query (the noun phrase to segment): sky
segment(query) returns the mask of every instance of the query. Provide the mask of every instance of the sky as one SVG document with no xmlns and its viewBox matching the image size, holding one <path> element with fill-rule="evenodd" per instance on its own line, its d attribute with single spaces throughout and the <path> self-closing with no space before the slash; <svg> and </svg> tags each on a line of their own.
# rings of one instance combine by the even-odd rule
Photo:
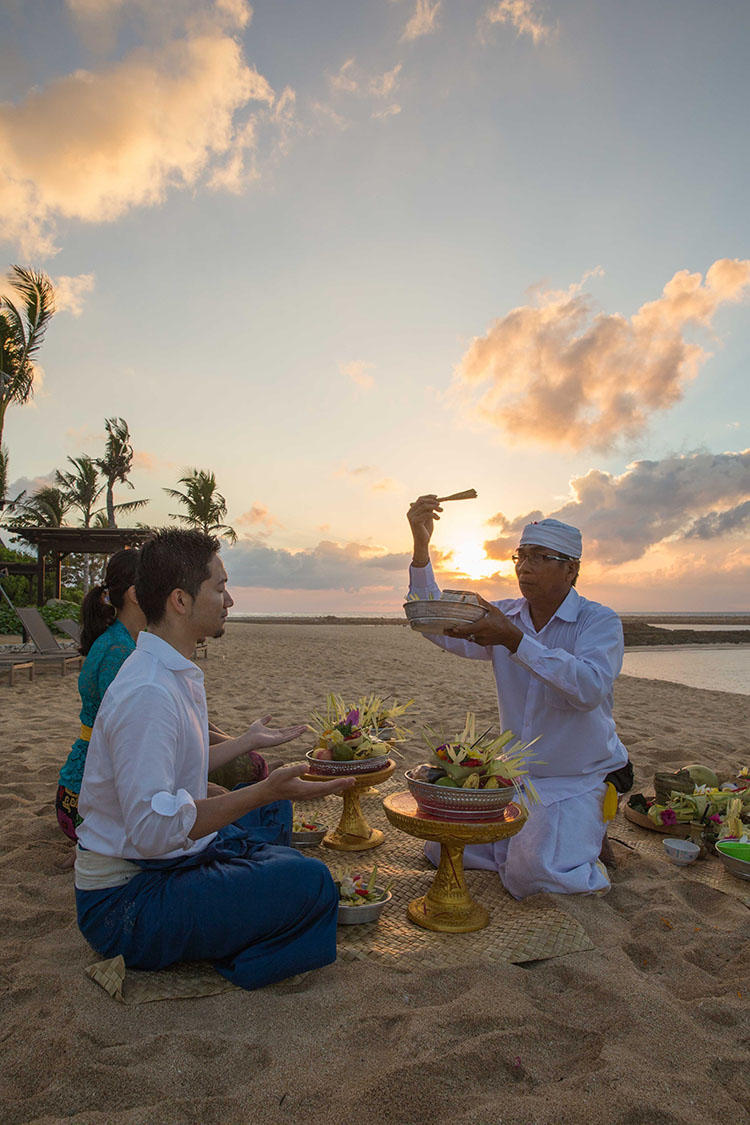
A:
<svg viewBox="0 0 750 1125">
<path fill-rule="evenodd" d="M 223 549 L 237 613 L 398 613 L 405 595 L 411 540 L 405 512 L 417 495 L 477 488 L 478 499 L 446 506 L 434 535 L 433 556 L 441 585 L 505 598 L 518 592 L 509 558 L 527 521 L 550 515 L 580 527 L 585 541 L 579 592 L 622 611 L 747 610 L 750 585 L 750 148 L 747 143 L 750 6 L 743 0 L 289 0 L 0 0 L 0 265 L 33 265 L 54 279 L 58 308 L 40 353 L 33 403 L 8 409 L 4 438 L 10 457 L 11 493 L 47 482 L 69 456 L 101 454 L 107 416 L 127 419 L 136 452 L 132 483 L 115 499 L 150 498 L 139 519 L 162 526 L 176 509 L 164 491 L 192 467 L 214 471 L 239 542 Z"/>
</svg>

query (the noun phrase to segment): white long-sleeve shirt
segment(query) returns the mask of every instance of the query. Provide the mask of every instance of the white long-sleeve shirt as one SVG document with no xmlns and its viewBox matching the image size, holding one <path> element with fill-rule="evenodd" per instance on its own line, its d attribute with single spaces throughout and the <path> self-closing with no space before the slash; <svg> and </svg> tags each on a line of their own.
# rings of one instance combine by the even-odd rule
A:
<svg viewBox="0 0 750 1125">
<path fill-rule="evenodd" d="M 614 610 L 583 598 L 573 587 L 545 627 L 536 631 L 526 598 L 500 600 L 494 603 L 524 634 L 515 654 L 501 645 L 485 646 L 440 635 L 426 635 L 426 639 L 452 653 L 471 659 L 491 661 L 496 682 L 501 725 L 526 741 L 541 736 L 534 748 L 529 772 L 544 805 L 592 790 L 601 784 L 606 774 L 627 762 L 627 751 L 618 738 L 612 714 L 614 682 L 621 670 L 624 650 L 622 624 Z M 422 597 L 441 595 L 430 564 L 423 568 L 410 567 L 410 592 Z"/>
<path fill-rule="evenodd" d="M 87 755 L 78 807 L 83 822 L 77 829 L 79 843 L 90 852 L 123 859 L 172 858 L 202 851 L 216 833 L 194 840 L 188 837 L 197 815 L 195 800 L 206 798 L 209 761 L 208 722 L 203 675 L 199 668 L 161 638 L 141 631 L 135 651 L 128 657 L 106 692 L 96 718 Z"/>
</svg>

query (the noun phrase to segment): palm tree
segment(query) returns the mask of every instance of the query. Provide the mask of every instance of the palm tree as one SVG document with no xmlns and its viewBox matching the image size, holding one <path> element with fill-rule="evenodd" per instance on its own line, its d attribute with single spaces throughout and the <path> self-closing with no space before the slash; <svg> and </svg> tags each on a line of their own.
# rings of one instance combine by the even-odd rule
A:
<svg viewBox="0 0 750 1125">
<path fill-rule="evenodd" d="M 64 517 L 71 505 L 60 488 L 52 486 L 42 486 L 28 499 L 24 499 L 25 493 L 23 493 L 7 507 L 11 517 L 5 521 L 9 530 L 26 527 L 47 527 L 54 528 L 63 526 Z"/>
<path fill-rule="evenodd" d="M 7 477 L 8 452 L 2 445 L 5 415 L 10 403 L 24 404 L 32 395 L 35 370 L 34 359 L 38 352 L 55 308 L 53 284 L 47 275 L 29 268 L 12 265 L 8 281 L 22 301 L 14 300 L 9 296 L 0 295 L 0 453 L 3 458 Z M 0 497 L 0 508 L 5 504 L 4 490 Z"/>
<path fill-rule="evenodd" d="M 112 528 L 116 527 L 115 511 L 134 511 L 144 507 L 149 501 L 145 499 L 115 505 L 113 495 L 114 485 L 119 482 L 133 489 L 132 483 L 127 479 L 132 467 L 133 451 L 127 422 L 121 418 L 114 417 L 105 420 L 107 435 L 104 458 L 96 459 L 95 464 L 102 473 L 106 482 L 106 504 L 108 527 Z"/>
<path fill-rule="evenodd" d="M 190 527 L 196 528 L 207 534 L 218 533 L 233 543 L 237 541 L 237 535 L 232 527 L 222 522 L 227 513 L 227 505 L 224 497 L 216 491 L 217 487 L 214 473 L 196 469 L 192 469 L 177 482 L 185 486 L 185 492 L 164 488 L 165 492 L 184 506 L 186 512 L 178 514 L 170 513 L 170 518 L 176 519 Z"/>
<path fill-rule="evenodd" d="M 99 472 L 96 464 L 91 457 L 83 454 L 76 458 L 67 457 L 75 471 L 60 472 L 56 470 L 55 475 L 56 483 L 65 496 L 69 506 L 79 510 L 82 517 L 82 526 L 88 528 L 95 513 L 93 507 L 105 489 L 105 485 L 99 482 Z"/>
</svg>

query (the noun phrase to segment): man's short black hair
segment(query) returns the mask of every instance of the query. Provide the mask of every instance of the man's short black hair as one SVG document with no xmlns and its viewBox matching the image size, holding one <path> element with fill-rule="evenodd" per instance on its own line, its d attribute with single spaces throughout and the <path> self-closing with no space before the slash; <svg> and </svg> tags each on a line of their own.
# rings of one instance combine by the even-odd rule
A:
<svg viewBox="0 0 750 1125">
<path fill-rule="evenodd" d="M 211 559 L 221 548 L 217 538 L 197 530 L 169 528 L 158 531 L 142 544 L 135 582 L 136 597 L 148 624 L 158 624 L 164 616 L 167 600 L 173 590 L 182 589 L 195 599 L 202 584 L 209 576 Z"/>
</svg>

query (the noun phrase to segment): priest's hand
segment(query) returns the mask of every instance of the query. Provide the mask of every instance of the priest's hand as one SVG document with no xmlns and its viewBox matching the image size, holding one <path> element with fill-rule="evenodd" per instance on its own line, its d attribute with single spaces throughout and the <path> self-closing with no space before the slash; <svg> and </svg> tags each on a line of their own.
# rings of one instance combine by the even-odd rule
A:
<svg viewBox="0 0 750 1125">
<path fill-rule="evenodd" d="M 437 494 L 427 494 L 420 497 L 412 503 L 407 513 L 407 517 L 411 528 L 414 542 L 413 565 L 424 567 L 429 561 L 429 545 L 434 526 L 434 521 L 441 517 L 437 514 L 443 510 L 437 499 Z"/>
<path fill-rule="evenodd" d="M 480 596 L 478 596 L 480 605 L 485 609 L 485 616 L 475 622 L 455 627 L 446 631 L 446 635 L 456 638 L 471 641 L 483 646 L 504 645 L 510 652 L 515 652 L 523 636 L 523 632 L 509 620 L 503 612 Z"/>
</svg>

